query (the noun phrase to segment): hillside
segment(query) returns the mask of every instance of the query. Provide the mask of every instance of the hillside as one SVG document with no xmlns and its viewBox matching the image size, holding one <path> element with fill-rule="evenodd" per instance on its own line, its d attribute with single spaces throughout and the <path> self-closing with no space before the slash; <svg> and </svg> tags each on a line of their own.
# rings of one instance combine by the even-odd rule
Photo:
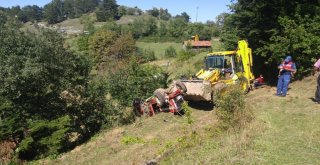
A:
<svg viewBox="0 0 320 165">
<path fill-rule="evenodd" d="M 99 28 L 108 23 L 109 22 L 98 22 L 94 21 L 96 16 L 92 13 L 88 13 L 90 14 L 85 14 L 81 17 L 80 18 L 68 19 L 61 22 L 60 23 L 52 24 L 51 25 L 46 22 L 38 22 L 34 23 L 30 22 L 24 23 L 23 27 L 22 29 L 33 32 L 36 32 L 36 28 L 40 27 L 41 28 L 46 28 L 57 31 L 61 34 L 66 37 L 73 37 L 84 33 L 85 29 L 84 28 L 86 23 L 93 21 L 93 25 L 95 28 Z M 133 22 L 133 21 L 142 16 L 135 16 L 125 15 L 115 22 L 118 24 L 127 24 Z"/>
<path fill-rule="evenodd" d="M 315 77 L 309 77 L 303 80 L 295 82 L 290 85 L 289 95 L 285 98 L 274 97 L 275 87 L 267 87 L 255 90 L 249 93 L 246 98 L 247 104 L 247 108 L 252 108 L 256 118 L 239 133 L 231 131 L 227 132 L 214 132 L 213 127 L 217 121 L 214 109 L 213 111 L 206 109 L 202 106 L 195 106 L 192 110 L 193 124 L 187 124 L 186 118 L 175 116 L 169 113 L 160 114 L 154 117 L 139 119 L 134 124 L 117 128 L 102 132 L 93 138 L 87 143 L 74 149 L 73 151 L 64 154 L 53 160 L 48 159 L 39 161 L 33 163 L 48 164 L 140 164 L 148 162 L 160 162 L 160 164 L 319 164 L 320 144 L 320 119 L 319 106 L 310 100 L 313 95 L 315 87 Z"/>
</svg>

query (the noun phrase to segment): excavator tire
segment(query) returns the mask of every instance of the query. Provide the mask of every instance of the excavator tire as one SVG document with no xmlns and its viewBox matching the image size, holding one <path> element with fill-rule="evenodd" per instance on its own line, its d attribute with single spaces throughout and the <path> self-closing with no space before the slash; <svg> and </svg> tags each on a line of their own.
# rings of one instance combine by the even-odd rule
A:
<svg viewBox="0 0 320 165">
<path fill-rule="evenodd" d="M 182 90 L 183 93 L 186 93 L 187 92 L 187 88 L 186 88 L 185 84 L 179 81 L 178 81 L 175 83 L 178 89 Z"/>
<path fill-rule="evenodd" d="M 160 107 L 162 107 L 165 103 L 165 97 L 160 91 L 156 90 L 155 92 L 154 90 L 154 96 L 155 96 Z"/>
</svg>

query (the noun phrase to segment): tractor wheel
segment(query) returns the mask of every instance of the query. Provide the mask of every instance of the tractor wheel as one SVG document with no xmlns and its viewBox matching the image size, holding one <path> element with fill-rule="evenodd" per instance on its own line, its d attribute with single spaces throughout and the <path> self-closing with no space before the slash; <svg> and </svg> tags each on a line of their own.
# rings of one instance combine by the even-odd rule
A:
<svg viewBox="0 0 320 165">
<path fill-rule="evenodd" d="M 140 117 L 142 116 L 143 112 L 141 108 L 141 99 L 136 98 L 135 100 L 134 98 L 133 105 L 133 111 L 135 115 L 135 116 Z"/>
<path fill-rule="evenodd" d="M 178 89 L 182 90 L 183 93 L 186 93 L 187 92 L 187 88 L 186 88 L 185 84 L 179 81 L 178 81 L 175 83 Z"/>
<path fill-rule="evenodd" d="M 165 103 L 165 97 L 160 91 L 156 90 L 155 92 L 154 90 L 154 96 L 155 96 L 160 107 L 162 107 Z"/>
</svg>

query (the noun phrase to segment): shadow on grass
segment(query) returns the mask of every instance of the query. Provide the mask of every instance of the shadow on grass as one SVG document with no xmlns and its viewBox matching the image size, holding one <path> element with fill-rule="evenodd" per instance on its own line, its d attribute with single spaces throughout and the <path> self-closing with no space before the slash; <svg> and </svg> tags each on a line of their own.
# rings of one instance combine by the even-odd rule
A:
<svg viewBox="0 0 320 165">
<path fill-rule="evenodd" d="M 320 101 L 317 101 L 315 98 L 311 97 L 312 98 L 308 98 L 315 103 L 320 104 Z"/>
<path fill-rule="evenodd" d="M 211 102 L 203 101 L 189 101 L 188 104 L 189 106 L 195 109 L 206 111 L 210 111 L 213 110 L 214 107 L 212 103 Z"/>
</svg>

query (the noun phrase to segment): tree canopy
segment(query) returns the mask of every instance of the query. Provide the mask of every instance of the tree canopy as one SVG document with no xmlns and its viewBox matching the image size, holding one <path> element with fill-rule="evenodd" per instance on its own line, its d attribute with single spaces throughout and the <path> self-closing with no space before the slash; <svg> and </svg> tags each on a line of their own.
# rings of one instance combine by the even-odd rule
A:
<svg viewBox="0 0 320 165">
<path fill-rule="evenodd" d="M 316 0 L 311 0 L 307 1 L 303 0 L 294 0 L 290 1 L 286 0 L 256 1 L 248 0 L 239 0 L 230 6 L 232 13 L 224 17 L 224 27 L 222 30 L 222 40 L 227 48 L 234 48 L 237 40 L 240 39 L 247 39 L 254 52 L 255 70 L 256 74 L 263 73 L 270 73 L 270 78 L 273 73 L 268 71 L 276 71 L 275 65 L 279 64 L 286 55 L 292 55 L 298 67 L 298 78 L 309 72 L 312 68 L 312 64 L 319 55 L 320 53 L 320 38 L 318 37 L 320 33 L 319 29 L 320 23 L 320 2 Z M 275 68 L 270 70 L 264 68 Z"/>
</svg>

